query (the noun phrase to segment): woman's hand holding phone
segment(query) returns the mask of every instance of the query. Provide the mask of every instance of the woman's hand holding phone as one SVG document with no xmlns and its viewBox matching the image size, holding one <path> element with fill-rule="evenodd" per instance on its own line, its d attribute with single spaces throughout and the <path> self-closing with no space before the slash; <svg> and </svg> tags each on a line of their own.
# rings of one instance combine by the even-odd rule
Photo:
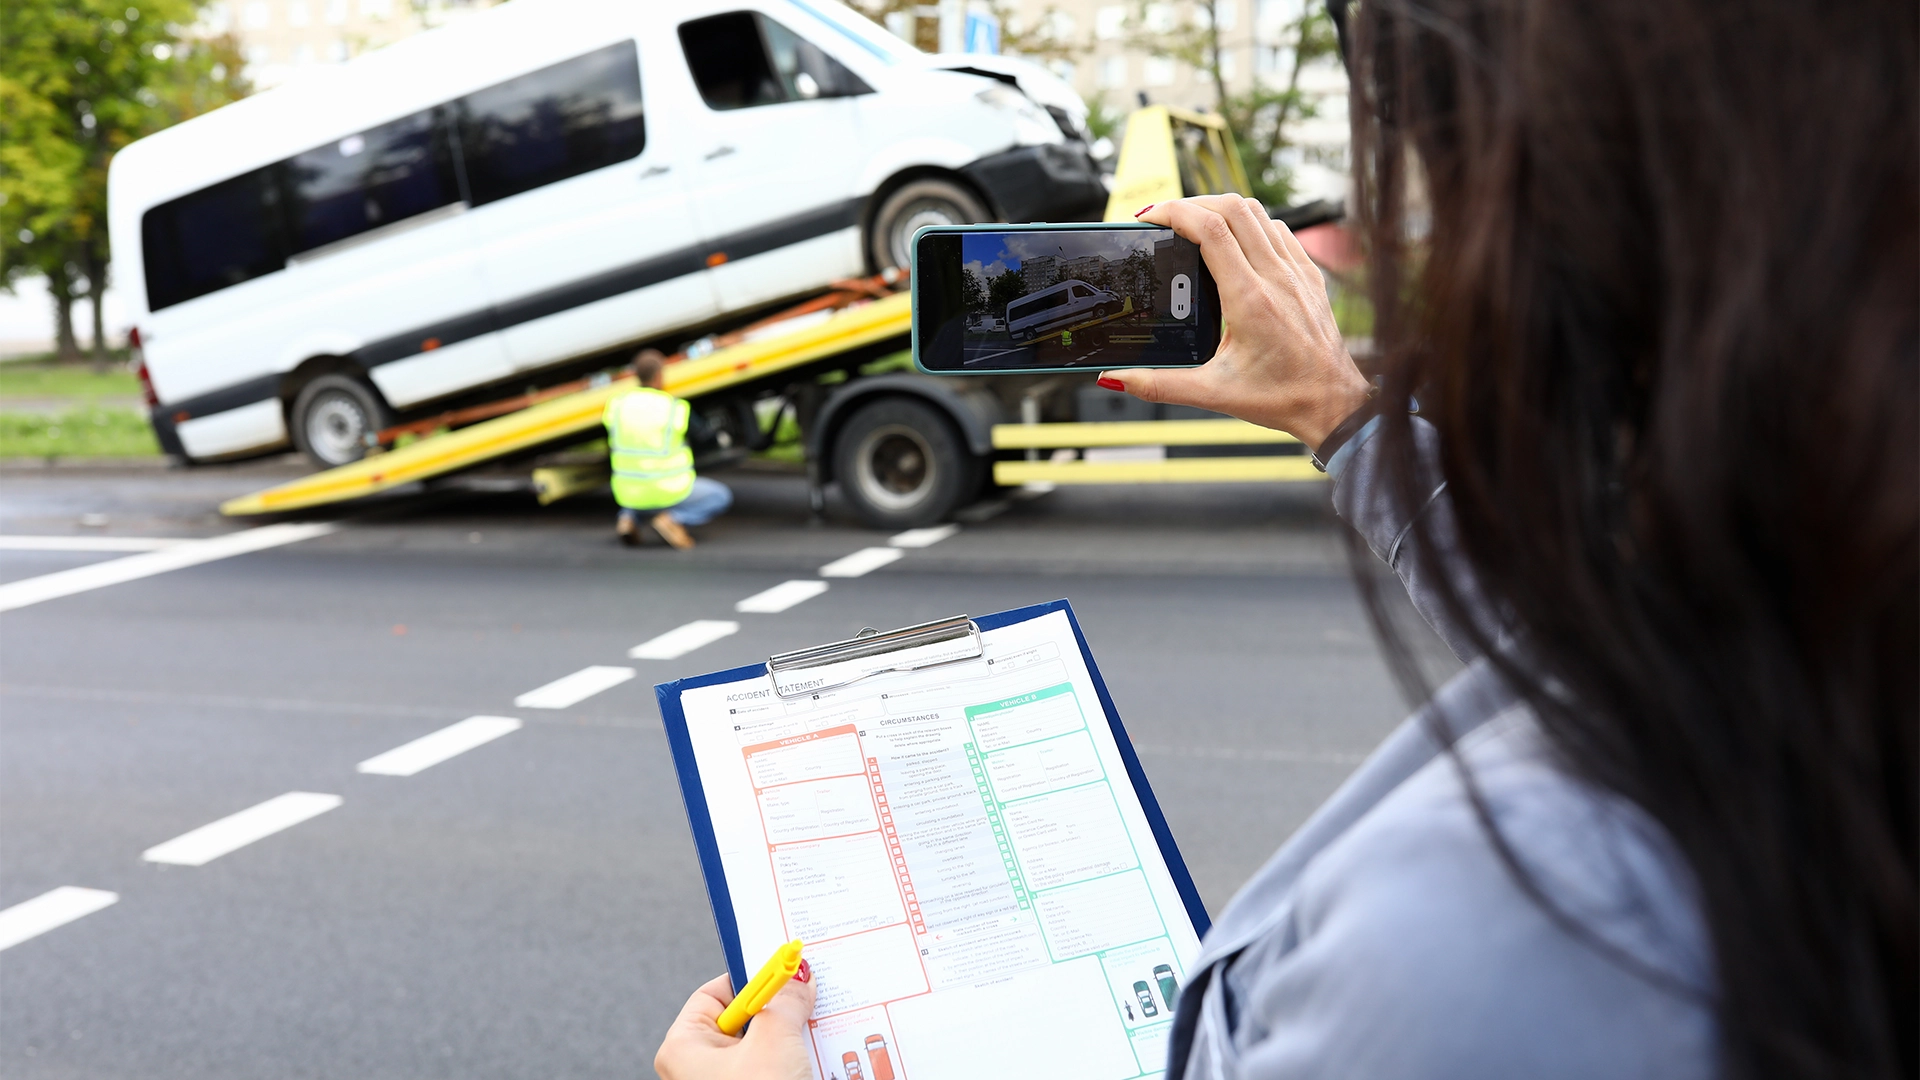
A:
<svg viewBox="0 0 1920 1080">
<path fill-rule="evenodd" d="M 1370 386 L 1348 354 L 1334 321 L 1322 277 L 1290 230 L 1269 218 L 1259 202 L 1236 195 L 1191 197 L 1152 206 L 1138 215 L 1141 221 L 1168 227 L 1199 246 L 1218 289 L 1225 327 L 1214 358 L 1196 369 L 1121 369 L 1103 373 L 1102 384 L 1120 383 L 1125 391 L 1143 400 L 1197 406 L 1292 434 L 1313 450 L 1367 399 Z"/>
</svg>

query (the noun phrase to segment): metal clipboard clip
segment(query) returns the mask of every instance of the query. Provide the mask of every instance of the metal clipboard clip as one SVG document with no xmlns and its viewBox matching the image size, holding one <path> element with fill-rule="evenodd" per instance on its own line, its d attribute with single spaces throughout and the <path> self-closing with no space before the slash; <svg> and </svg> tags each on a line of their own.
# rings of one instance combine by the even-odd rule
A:
<svg viewBox="0 0 1920 1080">
<path fill-rule="evenodd" d="M 980 628 L 965 614 L 881 633 L 869 627 L 854 638 L 773 655 L 766 663 L 776 693 L 782 698 L 797 697 L 843 687 L 878 674 L 913 671 L 978 658 L 984 650 Z"/>
</svg>

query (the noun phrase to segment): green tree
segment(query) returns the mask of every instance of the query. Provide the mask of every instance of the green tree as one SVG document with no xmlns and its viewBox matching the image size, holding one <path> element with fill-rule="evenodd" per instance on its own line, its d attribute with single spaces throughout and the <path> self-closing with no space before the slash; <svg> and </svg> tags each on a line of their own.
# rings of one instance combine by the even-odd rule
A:
<svg viewBox="0 0 1920 1080">
<path fill-rule="evenodd" d="M 1287 206 L 1293 201 L 1293 177 L 1284 152 L 1291 147 L 1288 125 L 1317 116 L 1318 101 L 1299 87 L 1304 68 L 1338 54 L 1338 44 L 1332 23 L 1323 6 L 1311 0 L 1303 2 L 1301 14 L 1280 27 L 1280 54 L 1288 59 L 1281 77 L 1270 80 L 1254 78 L 1247 93 L 1230 93 L 1221 58 L 1234 46 L 1225 40 L 1215 15 L 1220 0 L 1194 0 L 1194 18 L 1172 28 L 1149 26 L 1145 0 L 1138 0 L 1128 19 L 1128 47 L 1185 64 L 1202 73 L 1214 87 L 1216 106 L 1232 130 L 1255 197 L 1269 206 Z"/>
<path fill-rule="evenodd" d="M 195 0 L 7 0 L 0 4 L 0 40 L 5 42 L 8 60 L 0 70 L 0 286 L 35 273 L 45 275 L 56 306 L 56 339 L 62 355 L 78 355 L 70 311 L 75 300 L 103 296 L 111 266 L 106 197 L 108 166 L 114 154 L 137 138 L 245 95 L 237 48 L 230 38 L 203 40 L 187 36 L 199 13 Z M 105 359 L 105 337 L 101 303 L 91 304 L 95 358 Z"/>
<path fill-rule="evenodd" d="M 989 310 L 995 312 L 1003 311 L 1008 303 L 1025 295 L 1027 291 L 1023 270 L 1016 269 L 1005 271 L 989 279 L 988 284 L 988 296 Z"/>
<path fill-rule="evenodd" d="M 988 309 L 986 289 L 980 275 L 976 275 L 972 270 L 963 267 L 960 280 L 962 307 L 969 312 L 985 313 Z"/>
</svg>

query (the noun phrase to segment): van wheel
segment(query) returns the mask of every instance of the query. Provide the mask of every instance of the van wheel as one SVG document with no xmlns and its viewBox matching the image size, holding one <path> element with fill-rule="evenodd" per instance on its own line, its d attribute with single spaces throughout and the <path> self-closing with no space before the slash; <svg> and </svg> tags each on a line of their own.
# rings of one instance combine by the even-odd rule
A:
<svg viewBox="0 0 1920 1080">
<path fill-rule="evenodd" d="M 863 522 L 874 528 L 900 528 L 922 526 L 942 521 L 978 490 L 979 465 L 949 420 L 933 407 L 910 398 L 888 397 L 861 406 L 847 421 L 835 439 L 834 474 L 845 497 Z"/>
<path fill-rule="evenodd" d="M 888 195 L 875 213 L 868 241 L 870 262 L 877 272 L 893 268 L 910 268 L 912 237 L 918 229 L 925 226 L 975 223 L 988 220 L 991 213 L 978 197 L 957 183 L 938 179 L 921 179 L 905 184 Z"/>
<path fill-rule="evenodd" d="M 291 436 L 297 448 L 321 468 L 331 468 L 358 460 L 366 454 L 368 437 L 392 424 L 392 413 L 375 389 L 360 379 L 338 374 L 321 375 L 307 383 L 296 397 L 291 412 Z"/>
</svg>

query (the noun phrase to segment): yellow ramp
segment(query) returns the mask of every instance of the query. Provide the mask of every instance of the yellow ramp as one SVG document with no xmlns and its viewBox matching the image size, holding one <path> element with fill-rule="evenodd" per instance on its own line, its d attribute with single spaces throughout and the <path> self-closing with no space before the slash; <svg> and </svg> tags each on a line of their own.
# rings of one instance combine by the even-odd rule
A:
<svg viewBox="0 0 1920 1080">
<path fill-rule="evenodd" d="M 284 512 L 353 499 L 459 471 L 570 436 L 586 436 L 599 431 L 605 403 L 630 389 L 630 378 L 604 386 L 561 397 L 503 416 L 228 501 L 221 506 L 222 514 L 237 516 Z M 697 397 L 909 333 L 911 318 L 910 297 L 904 293 L 836 313 L 832 318 L 789 332 L 720 349 L 704 357 L 672 364 L 666 370 L 666 388 L 685 398 Z"/>
<path fill-rule="evenodd" d="M 1193 446 L 1203 445 L 1293 444 L 1299 441 L 1289 434 L 1235 419 L 1079 422 L 994 425 L 990 436 L 996 449 L 1030 449 L 1165 445 Z"/>
<path fill-rule="evenodd" d="M 1325 480 L 1305 456 L 1265 456 L 1261 457 L 1203 457 L 1142 461 L 1093 462 L 1001 461 L 994 463 L 994 482 L 1003 486 L 1015 486 L 1027 483 L 1082 484 L 1145 484 L 1271 482 Z"/>
</svg>

